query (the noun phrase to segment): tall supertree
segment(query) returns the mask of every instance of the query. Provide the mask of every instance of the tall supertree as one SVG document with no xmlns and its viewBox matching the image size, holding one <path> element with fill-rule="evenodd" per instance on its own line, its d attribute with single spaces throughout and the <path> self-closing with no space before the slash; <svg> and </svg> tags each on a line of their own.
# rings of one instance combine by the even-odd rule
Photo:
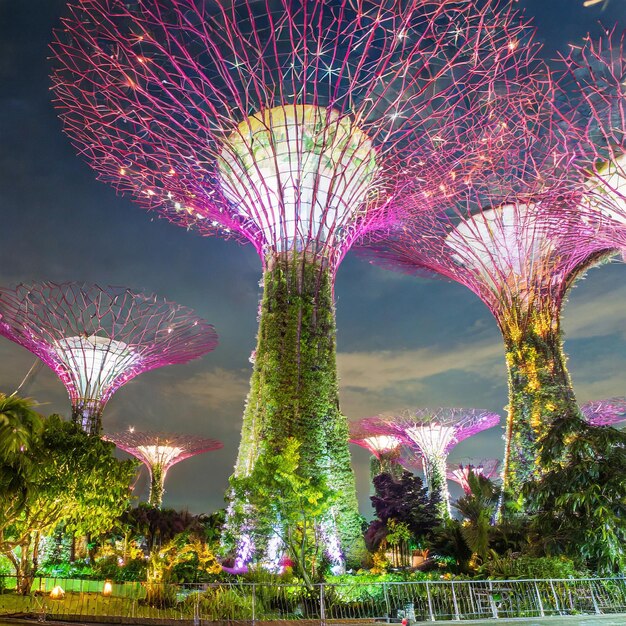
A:
<svg viewBox="0 0 626 626">
<path fill-rule="evenodd" d="M 400 461 L 402 442 L 397 436 L 381 433 L 377 417 L 372 418 L 366 418 L 349 423 L 350 442 L 367 450 L 371 453 L 370 466 L 370 475 L 372 479 L 379 474 L 388 473 L 394 477 L 399 477 L 403 470 Z"/>
<path fill-rule="evenodd" d="M 505 343 L 509 393 L 504 470 L 505 489 L 521 502 L 522 485 L 540 474 L 541 442 L 556 421 L 577 428 L 582 422 L 563 354 L 560 315 L 568 290 L 587 269 L 609 257 L 615 246 L 594 236 L 596 230 L 579 208 L 591 192 L 574 167 L 575 149 L 567 136 L 576 129 L 573 120 L 565 115 L 555 115 L 553 102 L 558 92 L 549 74 L 543 80 L 512 93 L 501 112 L 510 147 L 505 151 L 497 151 L 493 161 L 490 147 L 485 148 L 485 166 L 466 177 L 448 176 L 446 194 L 427 199 L 419 195 L 407 196 L 404 225 L 368 253 L 375 263 L 409 273 L 439 275 L 462 284 L 474 292 L 494 315 Z"/>
<path fill-rule="evenodd" d="M 139 374 L 162 366 L 188 362 L 215 349 L 218 339 L 214 327 L 183 306 L 121 287 L 102 287 L 92 284 L 42 282 L 0 289 L 0 334 L 29 350 L 54 371 L 66 387 L 71 401 L 72 419 L 88 433 L 98 435 L 102 428 L 102 412 L 107 402 L 116 390 Z"/>
<path fill-rule="evenodd" d="M 223 443 L 213 439 L 190 435 L 155 432 L 139 432 L 132 429 L 104 435 L 104 439 L 112 442 L 119 448 L 139 459 L 148 469 L 150 480 L 149 504 L 157 508 L 161 508 L 164 491 L 164 483 L 167 472 L 170 467 L 188 458 L 207 452 L 223 448 Z"/>
<path fill-rule="evenodd" d="M 618 423 L 626 420 L 626 398 L 622 397 L 616 397 L 604 400 L 590 401 L 580 406 L 580 409 L 587 423 L 593 426 L 612 426 Z"/>
<path fill-rule="evenodd" d="M 449 465 L 447 469 L 447 478 L 459 484 L 466 494 L 471 494 L 471 489 L 468 479 L 471 471 L 475 476 L 482 476 L 490 480 L 496 477 L 501 463 L 499 459 L 485 459 L 478 461 L 470 461 L 463 463 Z"/>
<path fill-rule="evenodd" d="M 335 355 L 334 276 L 340 261 L 357 237 L 388 226 L 393 198 L 400 192 L 419 183 L 421 171 L 441 162 L 440 147 L 467 130 L 468 111 L 489 108 L 495 85 L 530 62 L 529 28 L 514 15 L 453 0 L 411 0 L 402 4 L 369 0 L 272 0 L 263 4 L 247 0 L 226 4 L 195 0 L 86 0 L 70 5 L 70 15 L 53 46 L 58 65 L 53 76 L 54 90 L 68 136 L 105 181 L 183 226 L 252 242 L 260 255 L 264 272 L 258 344 L 234 477 L 250 475 L 260 454 L 280 449 L 287 436 L 300 440 L 301 472 L 306 476 L 324 475 L 340 496 L 333 514 L 344 550 L 358 559 L 362 544 L 353 474 L 349 460 L 347 424 L 338 407 Z M 240 537 L 238 563 L 248 562 L 266 549 Z M 451 159 L 473 162 L 474 156 L 461 145 Z M 245 502 L 232 502 L 231 511 L 246 509 Z"/>
<path fill-rule="evenodd" d="M 425 477 L 429 493 L 439 495 L 439 513 L 445 518 L 450 517 L 450 507 L 446 476 L 446 464 L 448 454 L 458 443 L 482 431 L 500 424 L 500 416 L 494 413 L 474 409 L 441 408 L 437 409 L 419 409 L 392 416 L 380 416 L 380 421 L 387 433 L 396 435 L 408 446 L 415 449 L 422 457 Z"/>
</svg>

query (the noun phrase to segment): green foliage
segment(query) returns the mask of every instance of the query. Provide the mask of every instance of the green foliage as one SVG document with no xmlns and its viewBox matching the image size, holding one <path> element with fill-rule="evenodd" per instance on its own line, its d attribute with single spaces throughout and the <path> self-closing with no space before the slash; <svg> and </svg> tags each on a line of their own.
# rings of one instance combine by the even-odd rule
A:
<svg viewBox="0 0 626 626">
<path fill-rule="evenodd" d="M 83 535 L 90 534 L 97 535 L 109 531 L 130 502 L 130 484 L 136 475 L 136 461 L 119 461 L 112 456 L 114 445 L 87 435 L 74 424 L 63 422 L 59 416 L 54 415 L 45 419 L 41 435 L 33 434 L 32 445 L 26 453 L 29 458 L 31 477 L 24 504 L 20 509 L 5 508 L 5 516 L 0 521 L 0 551 L 10 559 L 23 584 L 22 590 L 26 592 L 38 566 L 40 539 L 62 523 L 67 531 Z"/>
<path fill-rule="evenodd" d="M 490 559 L 485 561 L 478 572 L 480 577 L 484 577 L 504 579 L 544 579 L 551 578 L 558 579 L 584 577 L 588 575 L 587 571 L 579 569 L 575 561 L 563 556 L 557 557 L 535 557 L 527 555 L 516 555 L 508 554 L 500 557 L 494 553 Z"/>
<path fill-rule="evenodd" d="M 240 593 L 235 589 L 219 586 L 210 588 L 200 596 L 199 603 L 200 613 L 204 619 L 209 621 L 236 620 L 251 620 L 253 615 L 253 600 L 251 595 L 247 595 Z M 196 600 L 193 595 L 187 598 L 184 606 L 192 611 Z M 262 607 L 257 607 L 257 616 L 263 613 Z"/>
<path fill-rule="evenodd" d="M 309 588 L 319 572 L 318 565 L 323 555 L 323 525 L 332 523 L 332 508 L 336 501 L 334 493 L 328 486 L 324 474 L 313 476 L 301 476 L 301 444 L 295 438 L 286 438 L 281 449 L 274 449 L 268 445 L 263 448 L 250 475 L 242 478 L 231 478 L 231 486 L 236 499 L 247 503 L 247 510 L 240 512 L 242 526 L 251 515 L 256 519 L 251 532 L 256 546 L 274 534 L 278 534 L 282 544 L 294 562 L 297 572 Z"/>
<path fill-rule="evenodd" d="M 332 293 L 332 278 L 329 269 L 307 258 L 306 254 L 295 252 L 268 259 L 269 268 L 264 277 L 264 291 L 253 375 L 245 412 L 241 441 L 235 476 L 243 477 L 249 474 L 261 453 L 261 446 L 264 442 L 269 449 L 281 450 L 289 437 L 299 441 L 301 462 L 297 469 L 303 479 L 323 476 L 330 488 L 340 495 L 335 505 L 335 517 L 348 564 L 358 565 L 363 554 L 363 546 L 353 472 L 349 453 L 347 420 L 339 410 L 335 348 L 335 320 Z M 232 542 L 244 531 L 228 520 Z M 252 517 L 241 521 L 246 527 L 256 522 Z M 243 510 L 245 502 L 236 502 L 234 507 Z"/>
<path fill-rule="evenodd" d="M 465 495 L 455 502 L 453 506 L 457 509 L 464 519 L 461 530 L 464 539 L 470 551 L 482 560 L 486 559 L 489 553 L 491 536 L 493 531 L 492 523 L 495 517 L 501 490 L 491 481 L 485 477 L 470 471 L 468 475 L 468 482 L 470 489 L 470 493 Z"/>
<path fill-rule="evenodd" d="M 536 551 L 549 555 L 563 555 L 582 559 L 592 570 L 604 575 L 622 571 L 626 563 L 623 547 L 626 542 L 626 434 L 609 427 L 595 427 L 563 418 L 555 422 L 542 441 L 542 464 L 549 469 L 535 482 L 527 486 L 526 495 L 532 515 L 532 536 Z"/>
</svg>

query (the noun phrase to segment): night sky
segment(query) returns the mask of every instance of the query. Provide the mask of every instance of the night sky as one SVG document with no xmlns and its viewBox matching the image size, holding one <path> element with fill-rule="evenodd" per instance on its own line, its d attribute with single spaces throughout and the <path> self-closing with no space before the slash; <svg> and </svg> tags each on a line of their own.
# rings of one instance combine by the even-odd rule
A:
<svg viewBox="0 0 626 626">
<path fill-rule="evenodd" d="M 189 364 L 164 368 L 138 376 L 114 395 L 104 412 L 104 429 L 109 432 L 127 427 L 199 434 L 223 440 L 225 448 L 185 461 L 169 470 L 164 504 L 198 513 L 223 507 L 223 494 L 236 457 L 243 407 L 251 371 L 249 356 L 255 345 L 261 264 L 252 246 L 198 236 L 144 211 L 96 180 L 94 172 L 73 152 L 50 103 L 48 45 L 66 7 L 63 0 L 0 0 L 0 285 L 43 280 L 92 282 L 125 286 L 154 293 L 190 307 L 217 327 L 221 343 L 215 352 Z M 453 283 L 408 277 L 373 267 L 349 254 L 339 270 L 336 287 L 340 392 L 343 412 L 351 419 L 408 407 L 459 406 L 492 409 L 504 416 L 507 394 L 503 346 L 496 324 L 484 305 L 468 289 Z M 572 292 L 564 313 L 565 346 L 579 402 L 626 394 L 626 266 L 615 263 L 593 270 Z M 581 0 L 524 0 L 516 4 L 532 15 L 548 59 L 589 32 L 600 33 L 599 23 L 626 29 L 626 0 L 614 0 L 584 9 Z M 44 365 L 23 392 L 40 401 L 40 412 L 69 414 L 69 401 L 62 383 Z M 0 391 L 13 392 L 35 360 L 28 351 L 0 337 Z M 458 445 L 450 459 L 503 456 L 502 429 L 492 429 Z M 368 453 L 356 447 L 352 448 L 362 512 L 369 515 Z M 143 474 L 135 493 L 145 500 L 147 488 Z"/>
</svg>

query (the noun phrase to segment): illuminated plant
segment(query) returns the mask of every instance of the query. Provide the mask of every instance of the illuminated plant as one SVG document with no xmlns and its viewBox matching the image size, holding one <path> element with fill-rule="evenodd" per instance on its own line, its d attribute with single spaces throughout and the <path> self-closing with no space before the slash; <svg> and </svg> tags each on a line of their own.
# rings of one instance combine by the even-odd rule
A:
<svg viewBox="0 0 626 626">
<path fill-rule="evenodd" d="M 104 439 L 113 442 L 116 446 L 137 458 L 147 467 L 150 477 L 150 487 L 149 502 L 151 506 L 160 508 L 162 503 L 166 473 L 171 466 L 193 456 L 222 448 L 223 444 L 219 441 L 198 436 L 155 432 L 138 432 L 133 429 L 105 435 Z"/>
<path fill-rule="evenodd" d="M 439 512 L 444 517 L 450 517 L 450 509 L 449 496 L 446 479 L 446 463 L 449 452 L 461 441 L 489 428 L 499 425 L 500 416 L 494 413 L 473 409 L 440 408 L 440 409 L 420 409 L 408 411 L 400 415 L 380 416 L 381 432 L 386 430 L 388 434 L 397 436 L 408 446 L 415 449 L 422 456 L 424 472 L 429 493 L 439 495 Z"/>
<path fill-rule="evenodd" d="M 508 150 L 502 151 L 486 142 L 483 167 L 475 169 L 470 176 L 457 175 L 452 168 L 440 194 L 407 196 L 402 227 L 368 253 L 375 263 L 409 273 L 439 275 L 469 287 L 493 313 L 504 339 L 508 372 L 509 397 L 504 468 L 505 489 L 518 500 L 524 483 L 540 474 L 539 459 L 542 439 L 556 420 L 568 421 L 574 429 L 582 423 L 564 358 L 559 316 L 569 288 L 590 267 L 608 257 L 615 246 L 593 235 L 598 231 L 579 208 L 592 193 L 572 164 L 575 155 L 567 131 L 575 132 L 574 123 L 565 116 L 554 116 L 555 87 L 547 75 L 543 80 L 527 84 L 504 99 L 498 117 L 506 128 Z"/>
<path fill-rule="evenodd" d="M 372 479 L 379 474 L 388 473 L 397 479 L 402 473 L 403 469 L 399 462 L 401 453 L 402 442 L 396 435 L 381 434 L 378 418 L 366 418 L 349 423 L 350 437 L 350 442 L 367 450 L 371 453 L 370 468 L 370 475 Z"/>
<path fill-rule="evenodd" d="M 348 426 L 338 407 L 335 353 L 334 277 L 339 263 L 354 241 L 368 232 L 385 231 L 393 218 L 391 208 L 396 194 L 420 183 L 420 174 L 446 162 L 475 161 L 461 139 L 454 154 L 440 147 L 466 134 L 472 109 L 488 110 L 497 83 L 527 64 L 531 48 L 525 45 L 530 30 L 514 15 L 451 0 L 410 0 L 403 4 L 358 0 L 277 0 L 268 4 L 244 0 L 227 5 L 196 0 L 85 0 L 70 5 L 70 15 L 53 46 L 58 66 L 53 75 L 54 91 L 67 134 L 103 180 L 185 227 L 250 242 L 260 254 L 264 272 L 259 334 L 235 477 L 249 476 L 262 449 L 280 449 L 288 436 L 300 441 L 301 471 L 311 476 L 326 475 L 329 486 L 341 494 L 327 529 L 329 557 L 336 563 L 338 536 L 343 554 L 356 566 L 363 546 L 348 445 Z M 236 545 L 238 566 L 262 557 L 268 546 L 252 545 L 245 529 L 228 527 Z M 232 502 L 230 510 L 247 508 L 246 502 Z"/>
<path fill-rule="evenodd" d="M 218 340 L 214 327 L 196 316 L 186 307 L 123 288 L 73 283 L 58 284 L 43 282 L 0 289 L 0 334 L 32 352 L 56 373 L 67 389 L 72 405 L 72 420 L 90 434 L 99 435 L 102 428 L 102 412 L 111 395 L 121 386 L 143 372 L 167 365 L 185 363 L 215 349 Z"/>
<path fill-rule="evenodd" d="M 605 400 L 591 401 L 581 405 L 580 409 L 586 421 L 593 426 L 610 426 L 626 420 L 626 398 L 620 397 Z"/>
<path fill-rule="evenodd" d="M 499 459 L 487 459 L 476 462 L 472 461 L 448 466 L 447 473 L 447 478 L 459 484 L 463 489 L 466 494 L 471 494 L 471 489 L 467 479 L 470 474 L 470 471 L 477 476 L 483 476 L 490 480 L 496 478 L 500 464 Z"/>
</svg>

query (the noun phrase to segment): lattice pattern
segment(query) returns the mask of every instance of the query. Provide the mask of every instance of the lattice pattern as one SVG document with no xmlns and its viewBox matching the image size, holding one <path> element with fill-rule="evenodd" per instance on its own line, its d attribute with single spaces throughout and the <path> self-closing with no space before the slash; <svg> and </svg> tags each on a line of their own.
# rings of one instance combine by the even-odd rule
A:
<svg viewBox="0 0 626 626">
<path fill-rule="evenodd" d="M 37 356 L 57 374 L 67 389 L 71 400 L 74 419 L 90 432 L 99 432 L 102 409 L 113 393 L 121 386 L 142 372 L 168 365 L 187 362 L 215 349 L 218 338 L 213 326 L 195 316 L 190 309 L 149 295 L 133 292 L 126 288 L 70 283 L 57 284 L 45 282 L 28 285 L 22 284 L 13 289 L 0 289 L 0 334 L 23 346 Z"/>
<path fill-rule="evenodd" d="M 626 398 L 622 397 L 617 397 L 604 400 L 590 401 L 580 406 L 581 412 L 588 423 L 594 426 L 610 426 L 626 420 Z"/>
<path fill-rule="evenodd" d="M 454 167 L 461 176 L 482 162 L 470 145 L 500 142 L 503 128 L 491 111 L 504 92 L 532 65 L 536 46 L 530 42 L 530 29 L 515 14 L 451 0 L 411 0 L 401 6 L 370 1 L 280 0 L 267 4 L 247 0 L 226 6 L 195 0 L 150 1 L 86 0 L 70 6 L 71 15 L 53 45 L 57 66 L 53 75 L 54 90 L 67 133 L 103 179 L 178 223 L 251 241 L 262 255 L 294 249 L 322 255 L 335 267 L 357 236 L 389 224 L 389 202 L 401 189 L 432 178 L 432 172 Z"/>
</svg>

